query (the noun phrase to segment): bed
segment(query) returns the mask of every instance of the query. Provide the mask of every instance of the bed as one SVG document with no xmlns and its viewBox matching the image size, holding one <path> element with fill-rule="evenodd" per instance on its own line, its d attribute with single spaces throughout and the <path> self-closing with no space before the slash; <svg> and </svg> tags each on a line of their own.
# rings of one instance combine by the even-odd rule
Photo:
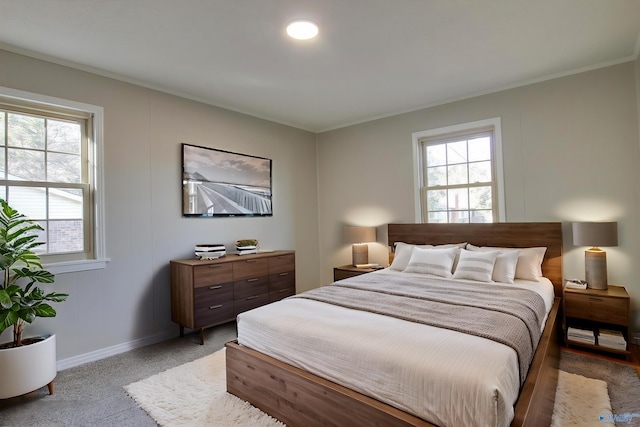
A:
<svg viewBox="0 0 640 427">
<path fill-rule="evenodd" d="M 499 401 L 486 409 L 481 401 L 491 397 L 459 391 L 456 384 L 461 381 L 457 364 L 470 363 L 463 350 L 448 353 L 440 348 L 449 346 L 445 333 L 436 326 L 385 316 L 378 306 L 371 312 L 330 305 L 317 300 L 300 297 L 273 304 L 239 318 L 238 342 L 227 343 L 227 390 L 291 426 L 336 425 L 408 425 L 421 426 L 444 425 L 467 425 L 478 417 L 480 424 L 485 424 L 483 412 L 487 412 L 490 425 L 540 426 L 549 424 L 553 406 L 557 377 L 559 325 L 557 318 L 562 285 L 562 236 L 560 223 L 498 223 L 488 224 L 388 224 L 388 241 L 391 246 L 397 243 L 438 245 L 465 242 L 481 247 L 546 247 L 541 269 L 550 286 L 550 301 L 545 302 L 545 322 L 541 323 L 539 341 L 525 370 L 526 375 L 517 376 L 517 366 L 502 370 L 497 368 L 517 363 L 522 358 L 520 352 L 499 343 L 486 344 L 483 336 L 464 336 L 480 369 L 492 382 L 493 372 L 487 366 L 494 365 Z M 427 366 L 422 359 L 416 361 L 411 352 L 422 348 L 428 360 L 451 359 L 441 367 Z M 362 276 L 383 286 L 393 272 L 389 270 Z M 309 326 L 300 333 L 308 341 L 297 341 L 296 334 L 304 322 L 300 319 L 307 313 L 316 313 Z M 418 365 L 427 377 L 414 382 L 411 372 L 405 372 L 412 363 Z M 350 339 L 349 345 L 363 345 L 362 349 L 341 347 L 341 334 L 349 341 L 351 331 L 364 339 Z M 314 354 L 296 354 L 295 347 L 312 348 L 314 339 L 320 345 Z M 368 285 L 359 280 L 343 283 L 350 293 Z M 376 390 L 376 382 L 392 384 L 390 390 Z M 382 364 L 380 369 L 366 364 L 370 359 Z M 347 353 L 354 366 L 342 366 Z M 399 378 L 381 376 L 391 372 Z M 337 288 L 336 284 L 324 288 L 330 291 Z M 396 335 L 399 341 L 389 342 Z M 267 331 L 263 338 L 255 337 Z M 485 356 L 486 362 L 476 360 Z M 373 376 L 373 385 L 367 382 Z"/>
</svg>

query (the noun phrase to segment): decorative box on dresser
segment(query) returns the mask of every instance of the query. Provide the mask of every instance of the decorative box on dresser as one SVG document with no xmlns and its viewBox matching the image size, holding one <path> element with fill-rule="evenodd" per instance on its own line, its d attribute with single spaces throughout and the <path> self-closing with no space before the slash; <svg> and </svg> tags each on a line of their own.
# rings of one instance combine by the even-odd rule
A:
<svg viewBox="0 0 640 427">
<path fill-rule="evenodd" d="M 587 349 L 603 351 L 618 354 L 628 358 L 630 354 L 629 347 L 630 337 L 629 333 L 630 315 L 630 298 L 624 286 L 609 285 L 606 290 L 589 289 L 577 289 L 565 288 L 564 293 L 565 328 L 565 344 L 569 346 L 575 346 Z M 614 348 L 603 345 L 599 340 L 599 333 L 601 329 L 607 329 L 619 331 L 626 342 L 626 348 Z M 595 340 L 593 344 L 571 340 L 568 335 L 568 327 L 575 327 L 593 331 Z"/>
<path fill-rule="evenodd" d="M 171 306 L 172 320 L 180 325 L 180 336 L 184 336 L 184 328 L 200 329 L 200 344 L 204 343 L 204 329 L 234 320 L 239 313 L 270 303 L 295 294 L 295 251 L 274 251 L 247 255 L 229 255 L 213 260 L 186 259 L 170 261 L 171 279 Z"/>
</svg>

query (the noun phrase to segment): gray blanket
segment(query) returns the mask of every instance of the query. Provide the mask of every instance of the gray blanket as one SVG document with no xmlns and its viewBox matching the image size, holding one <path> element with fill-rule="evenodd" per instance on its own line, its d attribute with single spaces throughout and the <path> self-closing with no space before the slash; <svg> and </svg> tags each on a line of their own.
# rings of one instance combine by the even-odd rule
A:
<svg viewBox="0 0 640 427">
<path fill-rule="evenodd" d="M 520 384 L 523 384 L 541 334 L 541 323 L 546 313 L 545 305 L 541 296 L 532 291 L 500 284 L 463 282 L 438 279 L 430 276 L 395 274 L 366 274 L 344 280 L 291 297 L 309 299 L 354 309 L 390 316 L 409 321 L 457 331 L 493 340 L 513 348 L 517 354 L 520 371 Z"/>
</svg>

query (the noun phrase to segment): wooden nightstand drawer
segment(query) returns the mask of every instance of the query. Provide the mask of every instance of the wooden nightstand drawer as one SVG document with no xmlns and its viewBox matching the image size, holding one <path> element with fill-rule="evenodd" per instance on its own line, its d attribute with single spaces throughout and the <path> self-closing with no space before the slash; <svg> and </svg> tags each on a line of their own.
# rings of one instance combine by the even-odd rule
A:
<svg viewBox="0 0 640 427">
<path fill-rule="evenodd" d="M 622 288 L 614 286 L 610 286 L 608 290 L 601 291 L 595 290 L 578 291 L 572 290 L 565 291 L 565 316 L 579 318 L 594 321 L 628 326 L 630 320 L 629 316 L 629 298 Z"/>
</svg>

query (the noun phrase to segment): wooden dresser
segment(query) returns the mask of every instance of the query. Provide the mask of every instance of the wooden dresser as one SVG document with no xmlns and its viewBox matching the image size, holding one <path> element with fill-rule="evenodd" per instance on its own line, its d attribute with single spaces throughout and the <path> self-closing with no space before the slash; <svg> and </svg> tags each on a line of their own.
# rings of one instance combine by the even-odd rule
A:
<svg viewBox="0 0 640 427">
<path fill-rule="evenodd" d="M 240 313 L 295 294 L 295 251 L 275 251 L 248 255 L 230 255 L 214 260 L 205 260 L 191 259 L 170 261 L 171 279 L 171 304 L 172 320 L 180 325 L 180 336 L 184 336 L 184 328 L 200 329 L 200 344 L 204 343 L 203 329 L 231 321 Z"/>
</svg>

